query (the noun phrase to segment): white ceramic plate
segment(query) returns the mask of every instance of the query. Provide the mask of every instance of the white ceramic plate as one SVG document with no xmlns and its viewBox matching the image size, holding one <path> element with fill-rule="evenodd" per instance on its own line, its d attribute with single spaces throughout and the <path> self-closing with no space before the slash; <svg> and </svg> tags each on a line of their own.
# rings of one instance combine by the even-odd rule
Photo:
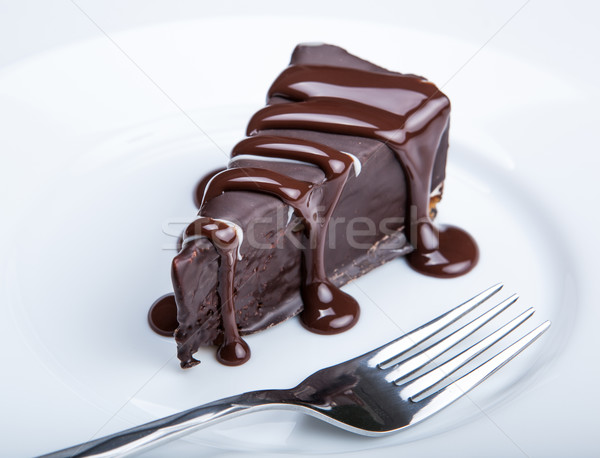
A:
<svg viewBox="0 0 600 458">
<path fill-rule="evenodd" d="M 467 397 L 431 420 L 400 434 L 377 440 L 355 436 L 295 413 L 261 413 L 220 424 L 183 439 L 170 450 L 235 450 L 305 454 L 370 451 L 417 444 L 421 453 L 434 450 L 449 433 L 472 429 L 496 409 L 518 409 L 524 392 L 535 390 L 540 378 L 550 371 L 570 338 L 575 317 L 577 272 L 560 211 L 544 202 L 545 176 L 532 174 L 532 159 L 517 146 L 518 135 L 508 129 L 523 111 L 542 112 L 548 91 L 563 105 L 578 97 L 578 89 L 514 58 L 492 53 L 478 57 L 478 64 L 465 78 L 452 77 L 455 67 L 448 62 L 465 61 L 478 49 L 475 45 L 435 35 L 358 22 L 340 21 L 334 32 L 328 23 L 313 21 L 311 36 L 346 47 L 349 51 L 390 68 L 423 74 L 443 87 L 453 102 L 454 112 L 447 182 L 439 220 L 466 228 L 480 243 L 481 262 L 471 274 L 451 281 L 419 276 L 398 259 L 344 288 L 358 299 L 364 311 L 359 324 L 344 335 L 323 337 L 307 333 L 295 319 L 247 339 L 254 353 L 249 363 L 234 369 L 217 364 L 213 349 L 200 350 L 201 365 L 187 372 L 179 368 L 173 341 L 154 335 L 145 322 L 148 308 L 157 297 L 171 290 L 169 271 L 177 234 L 196 213 L 190 193 L 201 175 L 227 163 L 227 151 L 242 137 L 248 117 L 262 105 L 267 86 L 286 63 L 295 44 L 307 39 L 301 20 L 283 19 L 269 30 L 270 18 L 255 17 L 250 21 L 232 18 L 177 23 L 119 33 L 114 37 L 121 50 L 108 40 L 98 39 L 66 47 L 15 65 L 0 73 L 0 121 L 10 127 L 0 141 L 4 151 L 13 151 L 3 175 L 8 222 L 2 234 L 2 311 L 8 318 L 1 350 L 8 373 L 5 417 L 32 417 L 36 441 L 27 445 L 14 435 L 7 448 L 24 454 L 39 453 L 81 442 L 231 394 L 254 389 L 291 387 L 314 370 L 355 356 L 400 335 L 496 282 L 506 283 L 504 295 L 517 291 L 523 299 L 500 322 L 533 305 L 538 311 L 524 331 L 547 319 L 554 321 L 550 332 L 519 358 Z M 418 44 L 398 51 L 378 44 L 405 41 Z M 219 33 L 233 27 L 249 39 L 242 42 Z M 536 86 L 523 91 L 522 78 L 539 79 Z M 515 142 L 498 138 L 500 125 Z M 486 81 L 486 87 L 473 88 L 472 81 Z M 59 417 L 62 427 L 46 427 Z"/>
</svg>

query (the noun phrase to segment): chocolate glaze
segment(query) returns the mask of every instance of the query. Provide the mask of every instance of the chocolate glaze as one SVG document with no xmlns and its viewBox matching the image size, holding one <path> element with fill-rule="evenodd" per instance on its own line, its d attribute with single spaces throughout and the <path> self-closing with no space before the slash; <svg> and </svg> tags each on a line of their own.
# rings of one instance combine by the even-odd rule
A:
<svg viewBox="0 0 600 458">
<path fill-rule="evenodd" d="M 391 149 L 404 170 L 408 187 L 408 205 L 414 214 L 414 224 L 404 226 L 416 250 L 409 260 L 412 267 L 428 275 L 451 277 L 465 273 L 473 267 L 477 259 L 477 246 L 465 232 L 453 227 L 441 228 L 439 243 L 435 243 L 437 230 L 429 218 L 430 190 L 442 181 L 447 143 L 449 101 L 432 84 L 419 77 L 393 73 L 349 55 L 339 48 L 323 45 L 317 49 L 298 46 L 291 61 L 298 64 L 315 63 L 319 65 L 292 65 L 276 80 L 268 93 L 271 105 L 255 114 L 248 127 L 249 138 L 239 143 L 234 149 L 229 169 L 215 176 L 205 187 L 200 214 L 213 213 L 211 204 L 230 194 L 269 193 L 290 206 L 303 225 L 302 233 L 308 242 L 302 252 L 302 281 L 299 285 L 304 306 L 302 323 L 314 332 L 331 333 L 346 330 L 356 322 L 358 311 L 357 303 L 333 284 L 327 274 L 324 243 L 327 226 L 348 180 L 353 164 L 352 157 L 340 151 L 339 145 L 347 143 L 344 138 L 353 139 L 367 147 L 371 139 L 381 142 L 373 151 Z M 229 221 L 201 216 L 186 233 L 183 252 L 174 262 L 174 282 L 178 304 L 178 354 L 184 368 L 198 364 L 190 355 L 198 345 L 192 311 L 188 306 L 199 293 L 193 283 L 199 272 L 193 265 L 200 237 L 206 237 L 213 243 L 218 263 L 218 319 L 208 316 L 197 324 L 207 329 L 209 321 L 223 328 L 222 337 L 204 337 L 220 344 L 218 358 L 226 364 L 242 364 L 249 356 L 249 349 L 239 335 L 234 306 L 236 277 L 236 255 L 242 245 L 241 229 Z M 324 179 L 302 179 L 303 169 L 291 175 L 274 170 L 242 165 L 251 156 L 299 161 L 315 165 L 324 173 Z M 334 148 L 312 138 L 319 138 L 318 131 L 337 139 Z M 404 248 L 384 255 L 390 258 L 406 253 Z M 404 184 L 398 179 L 397 195 L 403 196 Z M 336 276 L 336 285 L 346 282 Z M 386 206 L 386 198 L 376 204 Z M 189 292 L 180 288 L 189 284 Z M 373 253 L 380 253 L 375 245 Z M 274 315 L 272 322 L 280 320 Z"/>
<path fill-rule="evenodd" d="M 409 226 L 409 240 L 416 250 L 408 256 L 410 266 L 423 274 L 439 277 L 456 277 L 470 271 L 477 261 L 478 255 L 477 247 L 471 236 L 458 228 L 444 231 L 444 244 L 438 243 L 433 235 L 437 233 L 429 214 L 430 189 L 435 157 L 441 137 L 449 122 L 450 102 L 432 83 L 413 76 L 381 74 L 362 70 L 310 65 L 289 67 L 278 77 L 269 90 L 269 95 L 283 97 L 293 101 L 268 106 L 256 113 L 248 125 L 247 135 L 255 135 L 263 129 L 295 128 L 374 138 L 383 142 L 394 151 L 408 178 L 410 207 L 415 209 L 416 223 Z"/>
</svg>

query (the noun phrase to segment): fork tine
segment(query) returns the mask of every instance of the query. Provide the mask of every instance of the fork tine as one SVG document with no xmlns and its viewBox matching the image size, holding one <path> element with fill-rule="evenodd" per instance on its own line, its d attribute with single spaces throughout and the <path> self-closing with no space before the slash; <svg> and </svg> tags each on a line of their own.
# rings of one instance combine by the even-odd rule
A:
<svg viewBox="0 0 600 458">
<path fill-rule="evenodd" d="M 422 405 L 411 420 L 411 424 L 416 423 L 439 411 L 467 393 L 486 379 L 511 360 L 526 348 L 544 333 L 550 326 L 550 322 L 548 320 L 508 347 L 490 359 L 456 381 L 435 393 L 417 402 Z"/>
<path fill-rule="evenodd" d="M 475 319 L 441 340 L 398 364 L 390 373 L 386 375 L 386 380 L 397 382 L 401 379 L 413 373 L 423 367 L 454 346 L 472 334 L 517 301 L 518 297 L 516 294 L 511 296 Z M 383 369 L 388 368 L 388 362 L 385 367 L 379 366 Z M 393 359 L 391 363 L 392 363 L 397 359 Z"/>
<path fill-rule="evenodd" d="M 498 283 L 435 319 L 403 336 L 387 344 L 372 352 L 373 356 L 368 362 L 372 365 L 378 365 L 383 368 L 390 367 L 389 361 L 393 361 L 397 357 L 436 334 L 488 299 L 503 287 L 503 283 Z"/>
<path fill-rule="evenodd" d="M 530 308 L 491 334 L 446 362 L 402 386 L 401 395 L 403 399 L 407 399 L 411 398 L 416 401 L 422 393 L 431 388 L 446 378 L 506 336 L 532 316 L 535 312 L 535 308 Z"/>
</svg>

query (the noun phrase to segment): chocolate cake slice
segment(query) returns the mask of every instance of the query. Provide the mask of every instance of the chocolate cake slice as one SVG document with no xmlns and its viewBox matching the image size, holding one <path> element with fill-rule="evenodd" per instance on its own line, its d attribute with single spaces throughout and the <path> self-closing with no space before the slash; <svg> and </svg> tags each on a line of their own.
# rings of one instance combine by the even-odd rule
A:
<svg viewBox="0 0 600 458">
<path fill-rule="evenodd" d="M 446 96 L 422 77 L 391 72 L 352 55 L 339 47 L 323 44 L 296 46 L 290 63 L 269 89 L 266 107 L 255 114 L 248 126 L 248 137 L 234 147 L 228 169 L 215 175 L 201 191 L 202 201 L 198 218 L 186 229 L 181 252 L 174 258 L 172 273 L 178 325 L 175 334 L 181 366 L 188 369 L 199 362 L 192 357 L 201 345 L 219 345 L 217 356 L 222 363 L 235 366 L 248 360 L 251 351 L 241 336 L 256 332 L 299 314 L 304 326 L 314 332 L 328 334 L 342 332 L 353 326 L 360 315 L 357 302 L 338 287 L 390 260 L 406 254 L 410 266 L 424 274 L 449 278 L 467 273 L 477 263 L 478 249 L 470 235 L 453 226 L 435 227 L 432 220 L 437 202 L 441 199 L 447 153 L 450 105 Z M 151 310 L 150 317 L 155 329 L 162 328 L 155 318 Z"/>
</svg>

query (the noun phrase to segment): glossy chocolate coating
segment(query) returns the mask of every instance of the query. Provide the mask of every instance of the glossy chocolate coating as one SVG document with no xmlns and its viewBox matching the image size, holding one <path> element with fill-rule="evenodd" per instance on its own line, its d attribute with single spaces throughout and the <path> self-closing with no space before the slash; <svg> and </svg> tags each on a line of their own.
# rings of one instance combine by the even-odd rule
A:
<svg viewBox="0 0 600 458">
<path fill-rule="evenodd" d="M 447 130 L 450 110 L 449 99 L 430 82 L 413 76 L 374 73 L 363 70 L 304 65 L 289 67 L 278 77 L 269 90 L 269 95 L 287 98 L 293 102 L 267 106 L 254 115 L 248 126 L 248 135 L 255 135 L 264 129 L 295 128 L 374 138 L 389 146 L 394 152 L 408 178 L 409 206 L 415 209 L 416 223 L 409 225 L 409 239 L 416 251 L 409 256 L 409 264 L 421 273 L 439 277 L 455 277 L 470 271 L 478 260 L 478 251 L 472 238 L 458 227 L 444 232 L 444 243 L 430 243 L 430 235 L 437 233 L 429 214 L 430 189 L 435 157 L 443 132 Z M 465 255 L 471 259 L 465 263 Z M 455 246 L 462 247 L 457 252 Z"/>
</svg>

